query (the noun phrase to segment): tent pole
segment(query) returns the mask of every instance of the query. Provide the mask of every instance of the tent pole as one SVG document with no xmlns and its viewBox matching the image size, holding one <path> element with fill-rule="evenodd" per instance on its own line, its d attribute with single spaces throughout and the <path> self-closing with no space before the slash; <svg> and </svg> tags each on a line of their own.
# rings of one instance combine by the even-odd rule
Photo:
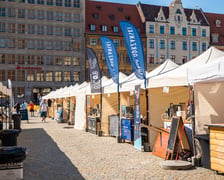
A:
<svg viewBox="0 0 224 180">
<path fill-rule="evenodd" d="M 117 112 L 118 118 L 118 133 L 117 142 L 120 143 L 121 141 L 121 129 L 120 124 L 121 126 L 120 121 L 121 121 L 120 116 L 120 98 L 119 83 L 119 79 L 118 82 L 117 86 L 118 98 L 118 114 Z"/>
<path fill-rule="evenodd" d="M 146 121 L 146 125 L 150 126 L 149 111 L 149 102 L 148 93 L 147 84 L 147 80 L 145 77 L 144 83 L 145 87 L 145 91 L 146 105 L 146 119 L 147 117 Z M 148 143 L 150 147 L 150 133 L 148 128 Z"/>
</svg>

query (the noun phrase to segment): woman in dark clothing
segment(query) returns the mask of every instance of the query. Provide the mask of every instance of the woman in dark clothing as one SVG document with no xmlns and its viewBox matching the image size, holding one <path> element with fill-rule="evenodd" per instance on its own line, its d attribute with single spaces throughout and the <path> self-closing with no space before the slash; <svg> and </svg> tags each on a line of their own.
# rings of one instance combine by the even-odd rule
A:
<svg viewBox="0 0 224 180">
<path fill-rule="evenodd" d="M 17 102 L 14 107 L 16 110 L 17 114 L 21 113 L 20 112 L 20 106 L 19 102 Z"/>
</svg>

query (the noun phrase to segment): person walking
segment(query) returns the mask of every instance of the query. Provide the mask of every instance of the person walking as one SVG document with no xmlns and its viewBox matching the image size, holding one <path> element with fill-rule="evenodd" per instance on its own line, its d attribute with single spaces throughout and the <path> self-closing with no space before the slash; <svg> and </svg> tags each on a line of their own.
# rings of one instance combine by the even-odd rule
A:
<svg viewBox="0 0 224 180">
<path fill-rule="evenodd" d="M 21 113 L 20 112 L 20 103 L 18 101 L 14 106 L 15 109 L 17 114 Z"/>
<path fill-rule="evenodd" d="M 34 104 L 31 100 L 29 104 L 30 109 L 31 117 L 34 117 Z"/>
<path fill-rule="evenodd" d="M 47 114 L 47 108 L 48 106 L 46 100 L 44 99 L 42 103 L 41 101 L 40 108 L 42 120 L 42 122 L 46 122 L 46 119 L 45 121 Z"/>
</svg>

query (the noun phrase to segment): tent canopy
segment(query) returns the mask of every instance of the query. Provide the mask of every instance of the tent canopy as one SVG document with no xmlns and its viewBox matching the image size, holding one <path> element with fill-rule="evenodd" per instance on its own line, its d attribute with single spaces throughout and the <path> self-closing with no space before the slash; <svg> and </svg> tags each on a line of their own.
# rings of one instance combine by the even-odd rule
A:
<svg viewBox="0 0 224 180">
<path fill-rule="evenodd" d="M 214 47 L 210 47 L 209 49 L 200 55 L 190 61 L 171 71 L 155 77 L 149 79 L 149 88 L 161 87 L 168 86 L 186 86 L 188 85 L 187 74 L 187 69 L 191 68 L 192 67 L 199 66 L 215 61 L 220 57 L 224 56 L 224 52 L 219 50 Z"/>
</svg>

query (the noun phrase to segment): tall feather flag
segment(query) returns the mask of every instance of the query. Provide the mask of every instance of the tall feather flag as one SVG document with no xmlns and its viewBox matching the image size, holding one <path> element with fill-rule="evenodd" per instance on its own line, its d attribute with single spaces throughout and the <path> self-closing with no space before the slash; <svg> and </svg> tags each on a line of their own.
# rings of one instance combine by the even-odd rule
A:
<svg viewBox="0 0 224 180">
<path fill-rule="evenodd" d="M 86 48 L 87 52 L 88 59 L 89 65 L 90 82 L 91 88 L 91 93 L 101 93 L 101 74 L 99 66 L 95 52 L 90 48 Z"/>
<path fill-rule="evenodd" d="M 134 25 L 127 21 L 119 21 L 120 25 L 124 38 L 126 47 L 128 52 L 129 58 L 131 62 L 132 68 L 137 78 L 141 79 L 145 79 L 146 78 L 145 74 L 144 53 L 143 47 L 140 35 L 138 31 Z"/>
<path fill-rule="evenodd" d="M 100 36 L 100 37 L 104 52 L 107 64 L 110 74 L 114 82 L 114 83 L 119 84 L 119 66 L 117 53 L 116 48 L 113 42 L 110 38 L 104 36 Z"/>
</svg>

